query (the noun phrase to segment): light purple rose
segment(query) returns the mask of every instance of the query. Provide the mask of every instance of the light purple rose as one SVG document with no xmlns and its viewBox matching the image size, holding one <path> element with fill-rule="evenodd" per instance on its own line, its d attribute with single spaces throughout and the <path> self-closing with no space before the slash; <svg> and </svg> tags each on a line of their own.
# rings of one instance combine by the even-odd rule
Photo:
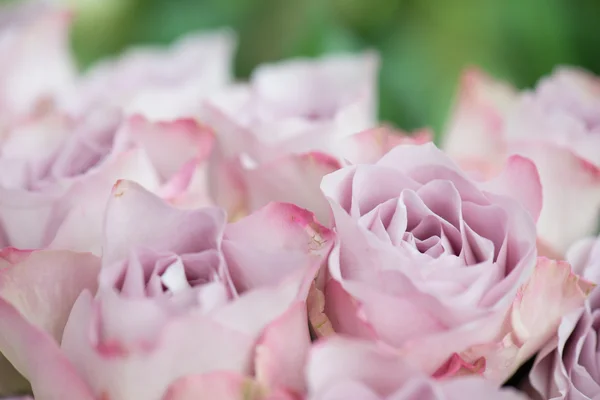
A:
<svg viewBox="0 0 600 400">
<path fill-rule="evenodd" d="M 78 116 L 96 107 L 109 105 L 122 109 L 127 115 L 140 114 L 152 121 L 161 121 L 185 118 L 203 118 L 202 107 L 203 99 L 226 86 L 232 79 L 231 65 L 236 45 L 235 35 L 227 29 L 205 33 L 193 33 L 183 37 L 169 47 L 149 46 L 132 48 L 117 58 L 101 61 L 80 77 L 74 90 L 61 99 L 61 106 Z"/>
<path fill-rule="evenodd" d="M 113 190 L 107 207 L 103 234 L 101 267 L 96 285 L 96 275 L 101 260 L 89 254 L 56 252 L 81 257 L 80 269 L 72 262 L 53 262 L 52 252 L 24 253 L 13 250 L 4 255 L 12 261 L 0 275 L 0 351 L 31 384 L 35 397 L 48 400 L 109 398 L 116 400 L 137 398 L 161 400 L 172 384 L 183 377 L 220 371 L 257 381 L 257 385 L 302 394 L 305 386 L 302 370 L 310 341 L 305 302 L 311 284 L 333 243 L 332 232 L 316 223 L 312 214 L 293 205 L 273 203 L 234 224 L 225 226 L 225 213 L 217 208 L 183 210 L 172 207 L 134 182 L 120 180 Z"/>
<path fill-rule="evenodd" d="M 329 259 L 329 278 L 318 284 L 310 306 L 314 330 L 325 335 L 335 332 L 386 343 L 397 348 L 406 358 L 430 373 L 442 376 L 453 375 L 462 370 L 481 373 L 499 383 L 510 377 L 517 367 L 541 347 L 562 315 L 567 311 L 582 304 L 585 294 L 573 277 L 568 265 L 536 259 L 536 236 L 534 219 L 541 207 L 541 190 L 536 170 L 529 160 L 517 156 L 510 159 L 507 168 L 497 180 L 484 183 L 471 180 L 444 154 L 432 144 L 398 146 L 375 163 L 347 167 L 324 177 L 322 188 L 332 207 L 337 235 L 337 242 Z M 558 304 L 542 318 L 532 318 L 540 305 L 549 300 Z"/>
</svg>

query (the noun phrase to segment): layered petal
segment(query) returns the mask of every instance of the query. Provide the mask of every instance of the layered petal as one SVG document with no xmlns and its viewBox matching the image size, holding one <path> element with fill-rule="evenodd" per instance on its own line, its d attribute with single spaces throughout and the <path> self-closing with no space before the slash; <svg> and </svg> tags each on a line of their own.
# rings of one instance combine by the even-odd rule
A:
<svg viewBox="0 0 600 400">
<path fill-rule="evenodd" d="M 335 400 L 346 398 L 358 398 L 358 393 L 362 399 L 426 400 L 474 398 L 513 399 L 525 399 L 512 390 L 501 390 L 483 379 L 474 377 L 458 378 L 445 381 L 436 381 L 424 375 L 402 359 L 400 355 L 388 349 L 379 347 L 371 343 L 339 338 L 332 338 L 314 346 L 311 351 L 307 371 L 310 399 Z"/>
<path fill-rule="evenodd" d="M 0 270 L 0 308 L 3 315 L 2 321 L 0 351 L 7 360 L 30 382 L 35 395 L 42 398 L 59 399 L 69 395 L 79 396 L 83 399 L 92 398 L 84 382 L 79 379 L 72 367 L 60 352 L 58 347 L 63 335 L 63 331 L 73 305 L 81 292 L 85 290 L 95 291 L 97 283 L 96 279 L 100 266 L 100 259 L 90 254 L 82 254 L 60 251 L 36 251 L 22 257 L 12 264 L 6 263 Z M 10 379 L 12 372 L 2 376 L 2 388 L 5 384 L 4 379 Z"/>
<path fill-rule="evenodd" d="M 600 169 L 575 155 L 572 151 L 552 144 L 548 144 L 525 142 L 515 142 L 510 148 L 515 152 L 529 158 L 534 161 L 539 172 L 542 185 L 544 202 L 537 226 L 540 240 L 556 252 L 562 254 L 577 240 L 595 233 L 597 228 L 597 222 L 600 217 Z"/>
</svg>

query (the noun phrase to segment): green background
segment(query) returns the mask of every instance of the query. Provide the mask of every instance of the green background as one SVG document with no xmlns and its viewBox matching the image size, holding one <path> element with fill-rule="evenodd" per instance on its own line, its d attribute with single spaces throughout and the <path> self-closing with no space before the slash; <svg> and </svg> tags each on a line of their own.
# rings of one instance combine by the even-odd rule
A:
<svg viewBox="0 0 600 400">
<path fill-rule="evenodd" d="M 383 63 L 380 78 L 380 117 L 406 129 L 430 125 L 439 132 L 449 108 L 460 72 L 467 65 L 479 65 L 487 71 L 520 87 L 532 86 L 540 76 L 550 73 L 557 64 L 578 65 L 600 73 L 600 0 L 269 0 L 65 0 L 79 9 L 73 32 L 73 46 L 83 68 L 101 57 L 117 53 L 128 46 L 138 43 L 168 43 L 180 35 L 196 29 L 229 26 L 239 32 L 239 47 L 235 62 L 236 76 L 246 77 L 258 63 L 300 55 L 313 56 L 329 52 L 375 48 L 381 52 Z"/>
</svg>

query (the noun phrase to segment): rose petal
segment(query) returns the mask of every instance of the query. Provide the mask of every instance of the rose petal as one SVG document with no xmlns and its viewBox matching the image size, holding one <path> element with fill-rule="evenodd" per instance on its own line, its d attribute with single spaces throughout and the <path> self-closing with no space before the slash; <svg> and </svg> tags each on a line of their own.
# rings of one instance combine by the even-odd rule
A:
<svg viewBox="0 0 600 400">
<path fill-rule="evenodd" d="M 202 249 L 217 248 L 218 244 L 215 238 L 220 238 L 224 228 L 225 216 L 222 210 L 215 208 L 210 208 L 195 210 L 180 210 L 172 207 L 134 182 L 121 180 L 113 186 L 112 194 L 107 207 L 104 229 L 103 254 L 103 265 L 109 265 L 115 261 L 126 258 L 130 250 L 139 247 L 151 248 L 156 251 L 169 251 L 179 254 L 189 252 L 196 252 Z"/>
</svg>

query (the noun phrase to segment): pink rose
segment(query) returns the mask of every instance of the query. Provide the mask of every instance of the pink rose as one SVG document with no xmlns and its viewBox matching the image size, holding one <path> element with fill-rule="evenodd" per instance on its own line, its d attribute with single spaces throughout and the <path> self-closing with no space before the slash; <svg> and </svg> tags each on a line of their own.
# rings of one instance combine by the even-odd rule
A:
<svg viewBox="0 0 600 400">
<path fill-rule="evenodd" d="M 302 392 L 304 384 L 300 374 L 309 340 L 305 301 L 310 285 L 334 241 L 330 232 L 316 223 L 310 213 L 291 205 L 273 203 L 247 218 L 226 227 L 224 211 L 216 208 L 189 210 L 175 209 L 133 182 L 120 181 L 113 190 L 105 216 L 102 264 L 97 293 L 84 287 L 78 287 L 79 295 L 72 308 L 65 307 L 69 319 L 56 327 L 64 329 L 61 342 L 49 336 L 45 325 L 36 324 L 36 318 L 48 314 L 34 303 L 29 314 L 17 313 L 19 303 L 9 296 L 1 309 L 4 336 L 0 337 L 0 350 L 31 383 L 35 397 L 47 399 L 77 398 L 81 399 L 110 398 L 115 400 L 136 398 L 161 399 L 170 384 L 185 376 L 220 371 L 251 377 L 254 370 L 262 385 L 276 384 L 288 393 Z M 13 279 L 13 285 L 26 293 L 35 293 L 38 287 L 24 280 Z M 296 352 L 282 351 L 292 336 Z M 283 376 L 280 366 L 290 364 Z M 39 362 L 43 369 L 38 368 L 28 360 Z"/>
<path fill-rule="evenodd" d="M 333 331 L 375 341 L 382 341 L 394 347 L 409 360 L 428 372 L 440 376 L 451 376 L 463 370 L 482 373 L 499 383 L 505 380 L 542 345 L 562 315 L 583 302 L 585 294 L 577 279 L 573 279 L 569 266 L 542 260 L 536 269 L 536 239 L 534 217 L 541 209 L 541 190 L 534 164 L 519 156 L 510 158 L 506 169 L 496 180 L 482 183 L 471 180 L 446 156 L 432 144 L 398 146 L 374 164 L 346 167 L 323 178 L 322 188 L 332 207 L 338 239 L 329 259 L 329 279 L 319 282 L 309 301 L 313 328 L 323 336 Z M 561 305 L 537 320 L 530 317 L 551 299 Z"/>
<path fill-rule="evenodd" d="M 117 61 L 103 64 L 76 82 L 71 70 L 68 31 L 70 19 L 68 14 L 39 2 L 7 8 L 0 15 L 0 50 L 12 55 L 0 64 L 6 82 L 0 79 L 0 101 L 2 105 L 0 145 L 0 245 L 31 249 L 47 247 L 99 253 L 103 212 L 113 184 L 119 179 L 134 180 L 179 207 L 190 208 L 212 204 L 207 191 L 206 162 L 213 149 L 213 131 L 194 120 L 201 105 L 201 98 L 228 81 L 233 41 L 232 35 L 226 32 L 184 38 L 171 49 L 135 51 Z M 151 113 L 133 114 L 133 98 L 152 98 L 151 104 L 160 105 L 162 101 L 152 96 L 172 91 L 172 95 L 184 100 L 183 90 L 200 97 L 187 98 L 194 113 L 183 112 L 165 119 Z M 189 114 L 190 118 L 179 117 Z"/>
<path fill-rule="evenodd" d="M 132 179 L 175 203 L 192 206 L 207 205 L 206 186 L 195 182 L 203 176 L 204 162 L 212 149 L 212 132 L 190 120 L 152 123 L 137 115 L 124 120 L 117 111 L 98 109 L 82 118 L 71 118 L 55 110 L 22 123 L 12 125 L 0 146 L 0 219 L 2 223 L 1 245 L 32 249 L 46 247 L 99 252 L 102 215 L 113 184 L 119 179 Z"/>
<path fill-rule="evenodd" d="M 436 381 L 411 367 L 396 353 L 367 342 L 336 337 L 314 345 L 310 355 L 307 370 L 307 376 L 310 394 L 308 400 L 343 400 L 347 399 L 374 400 L 392 399 L 397 400 L 460 400 L 464 399 L 523 400 L 527 398 L 510 389 L 500 390 L 492 383 L 480 377 L 460 377 Z"/>
<path fill-rule="evenodd" d="M 571 68 L 559 68 L 550 77 L 542 79 L 534 90 L 519 94 L 507 84 L 496 82 L 479 71 L 473 69 L 466 72 L 463 79 L 456 107 L 445 136 L 445 150 L 467 167 L 489 176 L 498 170 L 508 155 L 519 154 L 532 159 L 538 168 L 543 188 L 544 206 L 537 224 L 541 244 L 547 253 L 561 255 L 576 240 L 596 232 L 600 210 L 600 142 L 598 134 L 600 127 L 600 80 L 587 72 Z"/>
<path fill-rule="evenodd" d="M 63 106 L 76 114 L 88 112 L 91 108 L 109 105 L 121 108 L 128 114 L 141 114 L 151 120 L 171 120 L 181 118 L 202 118 L 202 100 L 208 95 L 222 88 L 232 80 L 231 64 L 235 47 L 235 35 L 227 30 L 208 33 L 193 33 L 182 38 L 169 47 L 135 47 L 116 59 L 101 61 L 81 77 L 75 90 L 62 99 Z"/>
<path fill-rule="evenodd" d="M 328 222 L 328 206 L 318 187 L 322 176 L 339 168 L 343 161 L 364 162 L 375 161 L 401 139 L 395 137 L 394 132 L 387 128 L 367 130 L 377 125 L 376 112 L 376 84 L 379 61 L 374 53 L 369 52 L 358 55 L 336 55 L 313 60 L 299 59 L 259 67 L 253 74 L 249 83 L 236 85 L 207 100 L 208 121 L 214 128 L 218 138 L 218 144 L 212 165 L 211 189 L 217 203 L 227 209 L 232 217 L 245 214 L 262 206 L 270 201 L 283 201 L 290 202 L 314 211 L 320 220 Z M 423 132 L 417 140 L 425 141 L 429 138 Z"/>
</svg>

